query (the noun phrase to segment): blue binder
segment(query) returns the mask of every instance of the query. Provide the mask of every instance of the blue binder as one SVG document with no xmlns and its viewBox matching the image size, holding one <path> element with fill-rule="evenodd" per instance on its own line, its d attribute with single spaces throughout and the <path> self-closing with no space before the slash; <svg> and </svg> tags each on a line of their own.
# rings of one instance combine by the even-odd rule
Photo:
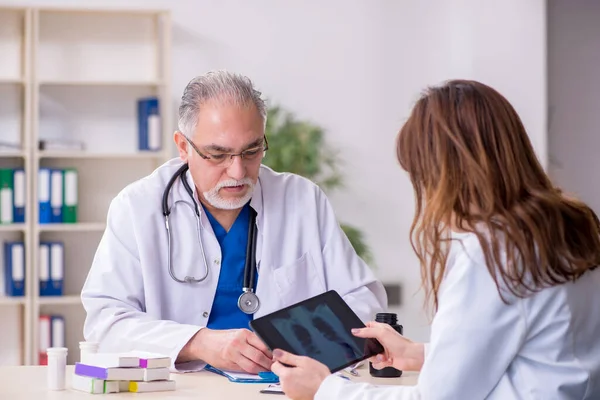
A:
<svg viewBox="0 0 600 400">
<path fill-rule="evenodd" d="M 65 267 L 64 258 L 64 246 L 63 242 L 50 242 L 50 277 L 48 291 L 48 296 L 62 296 L 63 294 L 64 271 Z"/>
<path fill-rule="evenodd" d="M 51 171 L 49 168 L 40 168 L 38 172 L 38 194 L 39 216 L 39 224 L 51 223 L 51 219 L 52 213 L 50 199 L 51 201 L 50 193 L 51 183 L 50 179 Z"/>
<path fill-rule="evenodd" d="M 4 269 L 5 273 L 4 277 L 5 283 L 5 296 L 25 296 L 25 259 L 24 242 L 4 242 Z"/>
<path fill-rule="evenodd" d="M 152 115 L 158 115 L 159 111 L 159 103 L 157 97 L 146 97 L 138 100 L 137 105 L 138 129 L 138 149 L 144 151 L 151 150 L 149 144 L 149 133 L 148 118 Z"/>
<path fill-rule="evenodd" d="M 13 217 L 14 223 L 25 223 L 25 214 L 26 192 L 26 181 L 25 172 L 23 168 L 18 168 L 13 171 Z"/>
<path fill-rule="evenodd" d="M 50 275 L 50 250 L 51 242 L 44 241 L 39 243 L 39 258 L 38 262 L 39 266 L 38 272 L 39 280 L 39 296 L 50 296 L 52 292 L 51 288 Z"/>
<path fill-rule="evenodd" d="M 51 169 L 50 176 L 50 181 L 51 185 L 50 190 L 51 218 L 51 223 L 62 223 L 63 221 L 62 217 L 63 201 L 63 171 L 60 169 Z"/>
</svg>

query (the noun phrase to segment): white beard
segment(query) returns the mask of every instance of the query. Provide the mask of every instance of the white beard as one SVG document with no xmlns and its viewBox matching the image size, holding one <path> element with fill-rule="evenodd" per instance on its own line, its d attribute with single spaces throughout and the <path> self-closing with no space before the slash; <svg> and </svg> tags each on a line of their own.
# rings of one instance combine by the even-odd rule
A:
<svg viewBox="0 0 600 400">
<path fill-rule="evenodd" d="M 228 180 L 219 182 L 216 186 L 208 191 L 203 192 L 203 196 L 210 205 L 218 209 L 231 210 L 242 208 L 252 197 L 254 189 L 254 184 L 250 178 L 245 178 L 239 181 L 235 180 Z M 246 193 L 241 198 L 226 199 L 222 198 L 219 192 L 220 189 L 226 187 L 232 187 L 239 186 L 242 185 L 247 185 Z"/>
</svg>

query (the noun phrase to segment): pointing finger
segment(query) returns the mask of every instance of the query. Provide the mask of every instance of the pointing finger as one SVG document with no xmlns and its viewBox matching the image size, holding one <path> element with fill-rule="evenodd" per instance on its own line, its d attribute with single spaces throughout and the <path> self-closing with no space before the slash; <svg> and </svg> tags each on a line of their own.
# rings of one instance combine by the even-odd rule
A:
<svg viewBox="0 0 600 400">
<path fill-rule="evenodd" d="M 378 329 L 376 328 L 367 327 L 365 328 L 356 328 L 351 331 L 354 336 L 362 338 L 376 338 L 378 334 Z"/>
</svg>

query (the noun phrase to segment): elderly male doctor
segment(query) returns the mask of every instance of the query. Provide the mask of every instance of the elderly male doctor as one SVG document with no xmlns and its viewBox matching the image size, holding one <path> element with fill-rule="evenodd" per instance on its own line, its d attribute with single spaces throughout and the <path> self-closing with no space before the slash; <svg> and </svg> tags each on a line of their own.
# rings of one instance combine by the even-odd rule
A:
<svg viewBox="0 0 600 400">
<path fill-rule="evenodd" d="M 170 355 L 174 363 L 171 368 L 180 371 L 198 370 L 209 364 L 217 368 L 254 373 L 271 369 L 272 356 L 263 343 L 248 329 L 250 320 L 332 289 L 339 293 L 364 322 L 387 307 L 387 298 L 382 285 L 355 252 L 340 227 L 328 199 L 316 185 L 297 175 L 276 172 L 260 164 L 268 145 L 265 135 L 266 107 L 248 78 L 227 72 L 213 72 L 193 79 L 185 88 L 179 110 L 179 130 L 174 136 L 180 157 L 167 162 L 148 176 L 128 186 L 116 196 L 109 207 L 107 225 L 80 296 L 87 314 L 84 327 L 85 340 L 100 342 L 101 351 L 142 350 Z M 168 212 L 168 234 L 162 209 Z M 172 186 L 164 200 L 163 194 L 170 182 Z"/>
</svg>

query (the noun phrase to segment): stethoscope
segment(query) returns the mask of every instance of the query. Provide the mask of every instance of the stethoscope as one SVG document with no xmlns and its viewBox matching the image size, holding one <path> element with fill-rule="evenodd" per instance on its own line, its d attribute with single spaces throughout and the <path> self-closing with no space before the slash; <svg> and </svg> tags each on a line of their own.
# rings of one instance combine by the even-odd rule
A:
<svg viewBox="0 0 600 400">
<path fill-rule="evenodd" d="M 170 179 L 163 194 L 162 203 L 162 210 L 165 220 L 165 226 L 167 231 L 168 243 L 168 270 L 171 277 L 174 281 L 181 283 L 199 283 L 204 281 L 207 277 L 209 273 L 208 263 L 207 263 L 201 236 L 201 228 L 199 208 L 185 175 L 189 168 L 187 163 L 180 167 L 177 171 Z M 169 217 L 171 210 L 168 206 L 168 194 L 177 178 L 179 178 L 183 184 L 186 191 L 194 203 L 194 209 L 196 216 L 198 239 L 205 268 L 205 272 L 202 278 L 198 279 L 192 276 L 187 276 L 182 280 L 176 277 L 173 271 L 171 260 L 171 237 L 169 221 Z M 256 212 L 250 207 L 250 219 L 244 271 L 243 292 L 238 299 L 238 306 L 240 310 L 247 314 L 252 314 L 256 312 L 260 305 L 259 299 L 254 292 L 253 286 L 256 267 L 256 244 L 257 230 L 255 222 L 256 220 Z M 182 202 L 190 207 L 188 203 L 182 200 L 174 201 L 173 208 L 177 203 Z"/>
</svg>

